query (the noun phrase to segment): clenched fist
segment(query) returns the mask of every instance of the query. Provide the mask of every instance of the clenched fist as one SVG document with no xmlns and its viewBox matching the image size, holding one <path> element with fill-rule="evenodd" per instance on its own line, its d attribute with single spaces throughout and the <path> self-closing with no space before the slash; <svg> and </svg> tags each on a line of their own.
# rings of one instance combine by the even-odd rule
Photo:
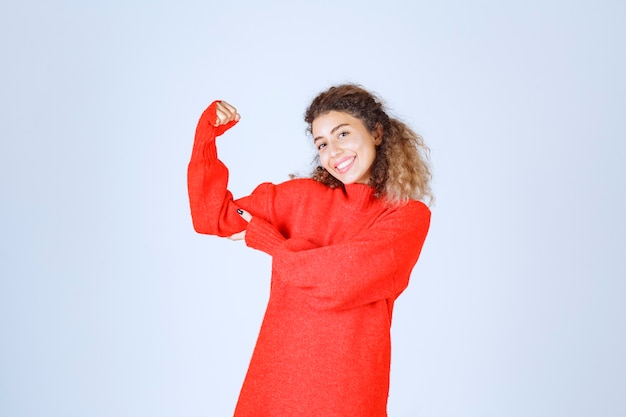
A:
<svg viewBox="0 0 626 417">
<path fill-rule="evenodd" d="M 225 125 L 233 121 L 240 121 L 240 115 L 235 107 L 225 101 L 219 101 L 216 105 L 216 119 L 214 125 L 216 127 L 221 125 Z"/>
</svg>

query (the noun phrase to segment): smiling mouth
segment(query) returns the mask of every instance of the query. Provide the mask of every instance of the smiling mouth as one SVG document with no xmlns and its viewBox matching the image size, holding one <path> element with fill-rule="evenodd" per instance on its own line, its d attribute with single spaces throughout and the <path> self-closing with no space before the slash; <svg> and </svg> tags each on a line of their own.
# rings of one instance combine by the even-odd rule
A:
<svg viewBox="0 0 626 417">
<path fill-rule="evenodd" d="M 335 170 L 338 172 L 342 174 L 346 172 L 350 167 L 356 158 L 357 157 L 352 157 L 346 158 L 336 165 L 335 166 Z"/>
</svg>

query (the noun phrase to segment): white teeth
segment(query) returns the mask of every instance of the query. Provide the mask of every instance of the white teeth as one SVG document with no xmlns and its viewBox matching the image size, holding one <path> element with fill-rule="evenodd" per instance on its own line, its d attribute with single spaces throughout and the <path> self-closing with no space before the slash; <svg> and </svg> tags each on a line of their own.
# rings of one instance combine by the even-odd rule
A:
<svg viewBox="0 0 626 417">
<path fill-rule="evenodd" d="M 336 169 L 340 170 L 348 166 L 354 159 L 355 158 L 351 158 L 347 160 L 338 165 L 337 165 Z"/>
</svg>

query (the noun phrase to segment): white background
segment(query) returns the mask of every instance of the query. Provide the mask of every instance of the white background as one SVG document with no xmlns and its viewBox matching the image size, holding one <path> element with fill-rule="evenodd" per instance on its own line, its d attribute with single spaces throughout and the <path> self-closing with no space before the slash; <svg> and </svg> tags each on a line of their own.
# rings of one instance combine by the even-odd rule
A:
<svg viewBox="0 0 626 417">
<path fill-rule="evenodd" d="M 186 169 L 198 115 L 215 98 L 228 100 L 239 108 L 243 121 L 219 141 L 220 156 L 231 169 L 231 189 L 237 197 L 247 194 L 261 181 L 284 181 L 290 173 L 308 174 L 314 152 L 301 117 L 310 100 L 329 85 L 352 80 L 380 94 L 395 113 L 423 135 L 431 148 L 436 199 L 430 233 L 408 289 L 398 301 L 394 315 L 392 381 L 389 409 L 390 417 L 461 417 L 626 416 L 625 198 L 626 6 L 620 1 L 315 1 L 131 1 L 5 1 L 0 7 L 0 193 L 0 416 L 5 417 L 231 416 L 267 300 L 271 258 L 235 242 L 194 234 L 186 194 Z"/>
</svg>

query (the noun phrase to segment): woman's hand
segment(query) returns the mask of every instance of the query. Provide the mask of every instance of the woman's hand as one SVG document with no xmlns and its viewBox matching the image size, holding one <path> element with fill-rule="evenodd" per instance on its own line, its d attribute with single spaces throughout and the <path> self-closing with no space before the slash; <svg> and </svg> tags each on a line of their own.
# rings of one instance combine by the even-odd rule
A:
<svg viewBox="0 0 626 417">
<path fill-rule="evenodd" d="M 233 121 L 240 121 L 240 115 L 235 107 L 224 101 L 219 101 L 216 105 L 216 119 L 214 125 L 215 127 L 227 124 Z"/>
<path fill-rule="evenodd" d="M 233 234 L 227 238 L 234 241 L 246 239 L 245 238 L 246 230 Z M 241 209 L 237 209 L 238 214 L 247 222 L 251 222 L 252 217 L 250 213 L 246 211 Z"/>
</svg>

